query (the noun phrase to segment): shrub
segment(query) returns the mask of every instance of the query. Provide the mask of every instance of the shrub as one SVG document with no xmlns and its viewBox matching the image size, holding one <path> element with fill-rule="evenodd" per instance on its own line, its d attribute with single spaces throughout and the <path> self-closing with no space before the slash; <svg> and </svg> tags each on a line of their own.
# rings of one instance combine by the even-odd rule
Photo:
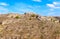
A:
<svg viewBox="0 0 60 39">
<path fill-rule="evenodd" d="M 26 15 L 28 13 L 25 12 L 24 14 Z"/>
<path fill-rule="evenodd" d="M 40 16 L 36 15 L 36 19 L 37 18 Z"/>
<path fill-rule="evenodd" d="M 56 31 L 55 34 L 60 34 L 60 32 L 58 31 Z"/>
<path fill-rule="evenodd" d="M 1 22 L 0 22 L 1 25 L 3 23 Z"/>
<path fill-rule="evenodd" d="M 30 16 L 33 17 L 38 18 L 40 16 L 33 14 Z"/>
<path fill-rule="evenodd" d="M 43 39 L 43 35 L 41 35 L 41 39 Z"/>
<path fill-rule="evenodd" d="M 17 16 L 15 18 L 17 19 L 21 17 Z"/>
<path fill-rule="evenodd" d="M 13 18 L 13 16 L 10 17 Z"/>
<path fill-rule="evenodd" d="M 28 19 L 31 20 L 31 18 Z"/>
<path fill-rule="evenodd" d="M 37 15 L 33 14 L 32 13 L 31 17 L 35 17 Z"/>
</svg>

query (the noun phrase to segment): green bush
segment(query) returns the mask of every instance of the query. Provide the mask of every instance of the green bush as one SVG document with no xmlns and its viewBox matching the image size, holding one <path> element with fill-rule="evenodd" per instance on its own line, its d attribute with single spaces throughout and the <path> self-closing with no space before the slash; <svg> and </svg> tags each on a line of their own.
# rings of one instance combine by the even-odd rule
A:
<svg viewBox="0 0 60 39">
<path fill-rule="evenodd" d="M 31 17 L 36 17 L 36 15 L 34 14 L 32 14 Z"/>
<path fill-rule="evenodd" d="M 37 15 L 33 14 L 32 13 L 31 17 L 35 17 Z"/>
<path fill-rule="evenodd" d="M 15 18 L 17 19 L 21 17 L 17 16 Z"/>
<path fill-rule="evenodd" d="M 33 14 L 30 16 L 33 17 L 38 18 L 40 16 Z"/>
</svg>

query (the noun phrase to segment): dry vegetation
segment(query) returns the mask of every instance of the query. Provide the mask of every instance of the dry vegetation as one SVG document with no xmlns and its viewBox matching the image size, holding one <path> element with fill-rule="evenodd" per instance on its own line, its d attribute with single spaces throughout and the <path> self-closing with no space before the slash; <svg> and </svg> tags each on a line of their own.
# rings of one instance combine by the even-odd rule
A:
<svg viewBox="0 0 60 39">
<path fill-rule="evenodd" d="M 23 15 L 15 14 L 3 14 L 5 15 L 1 14 L 0 17 L 0 39 L 60 39 L 60 19 L 59 19 L 56 17 L 51 17 L 41 16 L 31 13 L 32 14 L 28 13 L 24 13 Z"/>
</svg>

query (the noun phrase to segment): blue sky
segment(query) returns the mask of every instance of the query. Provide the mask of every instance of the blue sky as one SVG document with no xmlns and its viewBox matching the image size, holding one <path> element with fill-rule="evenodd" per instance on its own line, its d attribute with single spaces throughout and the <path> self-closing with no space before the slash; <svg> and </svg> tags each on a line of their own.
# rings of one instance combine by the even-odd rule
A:
<svg viewBox="0 0 60 39">
<path fill-rule="evenodd" d="M 60 16 L 60 0 L 0 0 L 0 14 L 11 13 L 11 12 L 16 13 L 24 14 L 22 13 L 26 12 L 33 12 L 37 14 L 39 14 L 45 16 Z"/>
</svg>

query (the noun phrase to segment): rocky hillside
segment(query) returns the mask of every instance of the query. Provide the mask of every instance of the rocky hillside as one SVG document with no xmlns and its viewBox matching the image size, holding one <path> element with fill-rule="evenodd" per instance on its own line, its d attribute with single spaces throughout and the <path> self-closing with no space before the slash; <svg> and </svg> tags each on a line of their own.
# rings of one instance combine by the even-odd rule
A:
<svg viewBox="0 0 60 39">
<path fill-rule="evenodd" d="M 12 14 L 0 14 L 0 39 L 60 39 L 60 17 L 46 16 L 42 16 L 32 13 L 16 14 L 10 13 Z"/>
</svg>

